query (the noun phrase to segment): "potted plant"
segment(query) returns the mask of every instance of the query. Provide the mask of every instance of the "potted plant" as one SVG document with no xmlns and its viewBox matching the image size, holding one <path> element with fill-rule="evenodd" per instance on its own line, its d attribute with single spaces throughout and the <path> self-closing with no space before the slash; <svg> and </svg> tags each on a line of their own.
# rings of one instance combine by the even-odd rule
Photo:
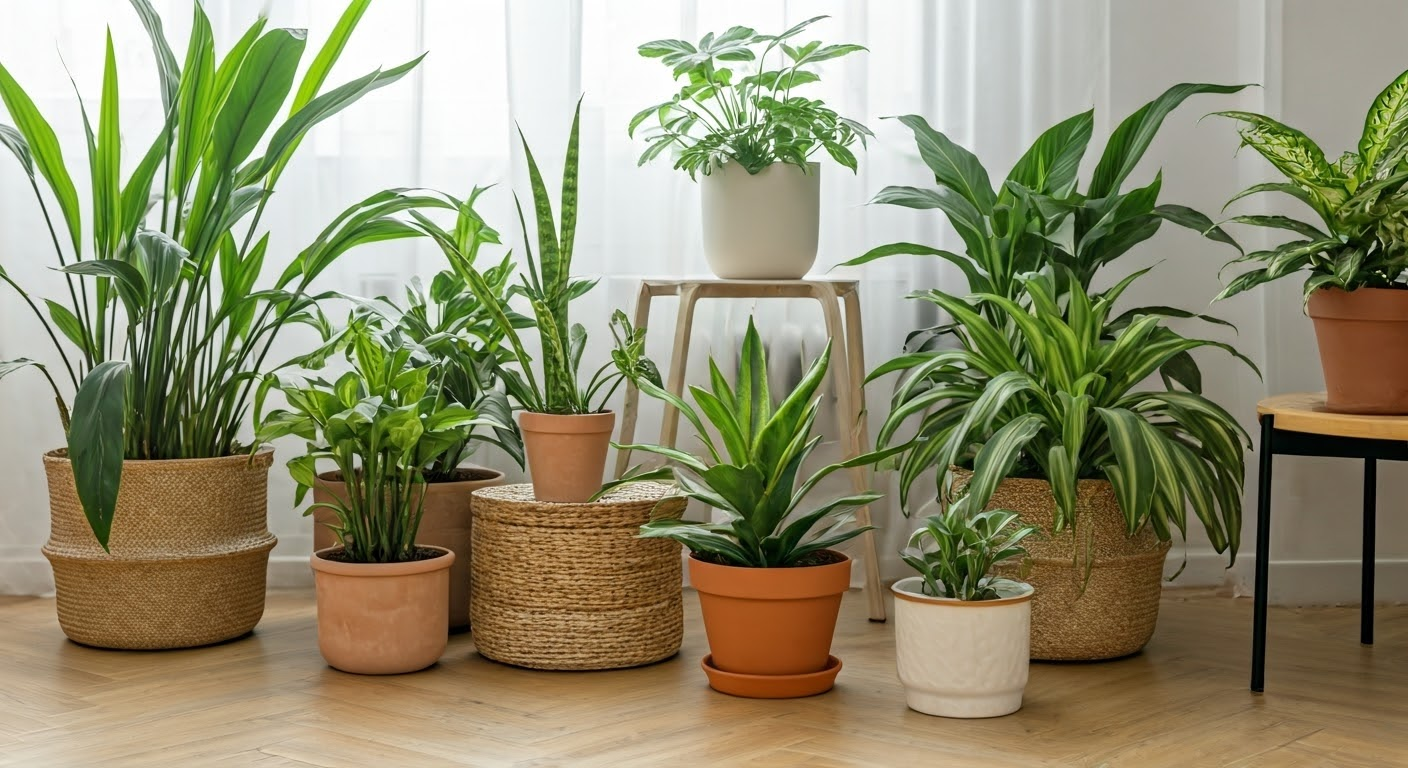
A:
<svg viewBox="0 0 1408 768">
<path fill-rule="evenodd" d="M 980 510 L 963 497 L 942 513 L 930 516 L 912 536 L 902 559 L 920 574 L 897 581 L 891 588 L 895 596 L 897 667 L 909 708 L 926 714 L 962 718 L 996 717 L 1019 710 L 1028 677 L 1032 586 L 994 575 L 994 566 L 1027 555 L 1020 542 L 1038 531 L 1037 526 L 1019 523 L 1019 514 L 1009 510 Z"/>
<path fill-rule="evenodd" d="M 1093 113 L 1081 113 L 1039 135 L 996 190 L 978 158 L 915 115 L 900 118 L 911 130 L 940 188 L 889 187 L 876 196 L 876 202 L 943 211 L 966 245 L 962 254 L 913 243 L 885 244 L 848 263 L 858 264 L 897 254 L 933 255 L 957 265 L 967 277 L 969 296 L 921 290 L 911 296 L 952 314 L 952 322 L 912 333 L 906 353 L 871 372 L 870 381 L 899 370 L 891 412 L 878 435 L 877 446 L 909 445 L 898 463 L 901 506 L 908 513 L 913 483 L 932 472 L 940 500 L 967 485 L 980 446 L 1019 452 L 1010 472 L 987 471 L 972 479 L 980 504 L 1017 511 L 1047 535 L 1032 544 L 1033 658 L 1094 660 L 1131 654 L 1147 643 L 1156 625 L 1164 559 L 1174 530 L 1184 531 L 1185 501 L 1192 505 L 1217 549 L 1235 553 L 1239 537 L 1244 433 L 1225 411 L 1201 395 L 1203 377 L 1191 351 L 1211 345 L 1252 364 L 1227 344 L 1185 338 L 1161 323 L 1164 318 L 1216 319 L 1173 307 L 1146 306 L 1117 311 L 1115 303 L 1127 285 L 1148 270 L 1117 275 L 1110 289 L 1096 289 L 1096 278 L 1113 262 L 1153 236 L 1166 220 L 1236 248 L 1236 243 L 1206 216 L 1182 205 L 1160 204 L 1161 173 L 1140 188 L 1124 188 L 1167 115 L 1193 94 L 1234 92 L 1244 87 L 1180 83 L 1137 110 L 1116 126 L 1082 192 L 1077 173 L 1093 132 Z M 1158 373 L 1154 387 L 1140 381 Z"/>
<path fill-rule="evenodd" d="M 1295 236 L 1286 243 L 1235 260 L 1257 262 L 1261 265 L 1232 279 L 1217 298 L 1222 299 L 1293 273 L 1305 273 L 1304 292 L 1307 311 L 1313 322 L 1327 390 L 1326 408 L 1338 412 L 1387 415 L 1408 414 L 1408 359 L 1384 351 L 1408 348 L 1408 227 L 1404 227 L 1408 201 L 1404 161 L 1408 154 L 1408 72 L 1402 73 L 1379 94 L 1370 107 L 1358 145 L 1331 163 L 1321 148 L 1304 133 L 1263 115 L 1243 112 L 1215 113 L 1240 121 L 1242 142 L 1266 158 L 1287 181 L 1257 184 L 1233 197 L 1231 202 L 1260 192 L 1281 192 L 1300 201 L 1315 214 L 1314 222 L 1284 215 L 1244 215 L 1231 217 L 1230 222 L 1283 230 Z"/>
<path fill-rule="evenodd" d="M 639 161 L 642 165 L 671 148 L 679 150 L 674 166 L 701 180 L 704 243 L 709 266 L 718 277 L 740 279 L 795 279 L 803 277 L 814 263 L 818 244 L 820 164 L 810 159 L 823 148 L 838 164 L 856 171 L 858 161 L 849 147 L 873 135 L 863 124 L 840 116 L 819 100 L 796 94 L 793 90 L 820 80 L 814 65 L 866 49 L 852 44 L 823 45 L 819 40 L 797 45 L 790 42 L 823 16 L 817 16 L 774 36 L 737 25 L 718 35 L 709 32 L 696 45 L 684 40 L 656 40 L 639 46 L 641 56 L 660 59 L 685 86 L 669 100 L 642 110 L 630 121 L 628 132 L 632 137 L 641 124 L 654 117 L 659 123 Z M 731 67 L 755 61 L 747 75 Z"/>
<path fill-rule="evenodd" d="M 284 252 L 259 225 L 276 183 L 309 129 L 367 93 L 397 81 L 418 64 L 420 58 L 325 90 L 324 82 L 368 3 L 353 1 L 293 89 L 307 39 L 302 29 L 267 29 L 262 17 L 218 60 L 207 13 L 196 3 L 184 63 L 178 64 L 162 32 L 162 22 L 146 0 L 133 0 L 155 49 L 165 123 L 142 147 L 125 182 L 120 178 L 122 149 L 117 59 L 110 35 L 104 60 L 102 97 L 87 135 L 91 222 L 86 228 L 74 181 L 51 126 L 22 87 L 0 65 L 0 94 L 16 126 L 0 126 L 0 140 L 14 155 L 31 183 L 67 289 L 63 298 L 38 303 L 0 267 L 0 280 L 15 289 L 53 342 L 60 372 L 28 358 L 0 364 L 0 376 L 25 366 L 40 369 L 53 389 L 69 447 L 43 456 L 50 489 L 51 536 L 43 551 L 54 569 L 60 625 L 71 639 L 89 645 L 117 648 L 173 648 L 213 643 L 248 633 L 263 614 L 267 554 L 276 542 L 266 527 L 269 450 L 250 453 L 241 435 L 260 366 L 281 329 L 307 315 L 310 283 L 341 253 L 362 242 L 406 235 L 381 225 L 383 215 L 412 206 L 414 199 L 396 192 L 381 192 L 349 208 L 291 261 L 269 289 L 254 289 L 268 254 Z M 288 114 L 270 131 L 287 100 Z"/>
<path fill-rule="evenodd" d="M 505 427 L 448 398 L 437 363 L 414 360 L 424 351 L 396 329 L 382 330 L 367 322 L 354 320 L 342 337 L 351 369 L 333 381 L 272 374 L 264 382 L 284 395 L 290 407 L 256 414 L 259 441 L 266 442 L 292 434 L 310 442 L 308 452 L 287 462 L 297 486 L 297 504 L 311 487 L 316 500 L 311 509 L 329 509 L 337 516 L 332 528 L 340 544 L 315 552 L 310 561 L 315 574 L 320 652 L 331 667 L 359 674 L 395 674 L 416 671 L 435 663 L 447 645 L 450 574 L 456 553 L 444 548 L 418 544 L 416 535 L 424 513 L 426 486 L 423 468 L 449 446 L 466 443 L 474 426 Z M 331 494 L 318 484 L 317 461 L 330 459 L 336 467 L 340 490 Z"/>
<path fill-rule="evenodd" d="M 486 466 L 466 465 L 481 445 L 494 445 L 521 468 L 524 463 L 522 443 L 498 371 L 513 357 L 498 327 L 483 304 L 454 271 L 446 270 L 435 275 L 427 291 L 416 278 L 406 290 L 404 309 L 383 298 L 373 300 L 355 299 L 358 316 L 382 328 L 395 328 L 407 340 L 425 350 L 412 364 L 434 366 L 437 384 L 449 400 L 465 404 L 499 424 L 488 428 L 471 427 L 460 439 L 449 442 L 421 468 L 425 484 L 417 544 L 444 548 L 456 553 L 450 570 L 449 621 L 452 632 L 468 628 L 472 515 L 472 492 L 480 488 L 503 484 L 504 473 Z M 476 212 L 473 204 L 484 189 L 476 188 L 465 201 L 446 195 L 446 207 L 456 211 L 456 255 L 473 264 L 482 245 L 500 243 L 499 236 Z M 336 514 L 330 507 L 318 507 L 314 512 L 314 551 L 334 546 Z M 501 302 L 506 304 L 513 266 L 507 254 L 501 261 L 483 272 L 484 280 Z M 325 494 L 338 495 L 344 483 L 337 471 L 318 475 L 318 488 Z M 505 309 L 515 327 L 531 327 L 532 320 Z"/>
<path fill-rule="evenodd" d="M 874 503 L 882 494 L 868 492 L 839 498 L 817 506 L 806 504 L 809 493 L 820 481 L 837 470 L 873 464 L 898 451 L 892 450 L 867 454 L 825 467 L 806 478 L 801 468 L 822 438 L 811 433 L 819 405 L 818 390 L 827 373 L 830 345 L 805 372 L 798 386 L 774 407 L 762 342 L 751 320 L 742 344 L 738 382 L 731 388 L 711 359 L 711 390 L 691 387 L 696 408 L 647 379 L 636 378 L 640 390 L 679 410 L 694 425 L 707 453 L 699 456 L 657 445 L 616 446 L 665 456 L 669 465 L 654 469 L 636 468 L 601 491 L 632 482 L 673 479 L 683 496 L 697 500 L 727 516 L 721 523 L 658 519 L 642 526 L 641 537 L 674 539 L 690 549 L 689 579 L 698 592 L 711 653 L 701 663 L 714 689 L 735 695 L 760 698 L 797 697 L 830 690 L 842 664 L 829 651 L 841 599 L 850 586 L 851 559 L 833 549 L 870 528 L 856 527 L 847 511 Z M 719 433 L 720 443 L 711 438 L 706 423 Z"/>
<path fill-rule="evenodd" d="M 618 311 L 612 320 L 617 342 L 611 361 L 600 367 L 583 385 L 580 368 L 588 337 L 583 325 L 569 323 L 569 303 L 594 287 L 596 280 L 573 280 L 570 275 L 577 217 L 578 173 L 578 145 L 581 103 L 577 104 L 565 159 L 560 234 L 552 212 L 552 203 L 526 139 L 520 134 L 532 185 L 538 247 L 536 264 L 527 225 L 518 204 L 529 271 L 515 291 L 525 296 L 531 305 L 541 343 L 541 379 L 532 372 L 532 360 L 517 333 L 519 325 L 485 275 L 478 270 L 454 233 L 447 232 L 418 211 L 412 213 L 419 231 L 439 242 L 455 271 L 481 303 L 506 340 L 519 366 L 500 371 L 506 388 L 522 409 L 518 418 L 537 501 L 576 503 L 587 501 L 600 488 L 616 414 L 604 407 L 624 379 L 626 370 L 660 381 L 654 365 L 644 357 L 644 329 L 634 329 Z"/>
</svg>

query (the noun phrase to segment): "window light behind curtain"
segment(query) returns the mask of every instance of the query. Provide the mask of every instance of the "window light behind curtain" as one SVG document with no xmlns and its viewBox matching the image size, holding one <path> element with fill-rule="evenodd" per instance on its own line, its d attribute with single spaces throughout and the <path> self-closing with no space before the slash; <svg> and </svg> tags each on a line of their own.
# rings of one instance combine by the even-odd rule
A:
<svg viewBox="0 0 1408 768">
<path fill-rule="evenodd" d="M 956 249 L 962 245 L 935 213 L 865 205 L 885 184 L 932 184 L 906 129 L 881 117 L 916 112 L 978 154 L 994 173 L 1003 173 L 1043 127 L 1104 101 L 1107 2 L 1096 0 L 806 0 L 380 0 L 372 5 L 329 82 L 338 82 L 430 52 L 418 74 L 373 94 L 314 131 L 264 216 L 272 235 L 270 263 L 283 263 L 347 203 L 385 186 L 428 186 L 464 195 L 474 185 L 496 184 L 482 210 L 511 243 L 518 241 L 510 189 L 526 187 L 514 122 L 525 132 L 548 179 L 557 178 L 574 102 L 583 92 L 581 209 L 575 271 L 605 278 L 573 311 L 592 334 L 589 358 L 606 354 L 608 312 L 632 304 L 639 276 L 707 275 L 700 242 L 698 186 L 663 162 L 637 168 L 642 143 L 628 139 L 625 127 L 633 113 L 673 91 L 666 68 L 635 54 L 637 44 L 660 37 L 696 38 L 736 23 L 775 31 L 817 14 L 833 17 L 813 28 L 827 42 L 861 42 L 871 52 L 826 63 L 812 93 L 877 131 L 856 176 L 824 159 L 821 245 L 815 275 L 878 244 L 906 239 Z M 136 16 L 124 0 L 0 1 L 0 56 L 53 120 L 70 163 L 83 156 L 82 129 L 60 52 L 89 103 L 97 104 L 104 26 L 111 24 L 119 65 L 128 156 L 154 132 L 162 117 L 151 50 Z M 43 591 L 48 574 L 36 552 L 46 536 L 45 491 L 34 450 L 62 443 L 40 381 L 18 375 L 4 382 L 0 404 L 0 591 Z M 873 367 L 896 352 L 908 330 L 937 321 L 901 298 L 912 289 L 958 285 L 954 268 L 915 257 L 834 273 L 862 280 L 868 363 Z M 813 356 L 825 342 L 814 303 L 703 303 L 690 367 L 698 374 L 708 352 L 733 350 L 751 312 L 775 348 Z M 428 280 L 441 266 L 438 251 L 402 240 L 368 247 L 342 258 L 321 287 L 361 294 L 394 293 L 413 275 Z M 6 157 L 0 176 L 0 249 L 8 270 L 44 291 L 53 282 L 26 182 Z M 345 5 L 339 0 L 205 0 L 219 44 L 224 48 L 265 7 L 273 25 L 309 28 L 314 51 Z M 307 522 L 291 509 L 291 481 L 276 469 L 270 523 L 281 542 L 274 558 L 301 562 L 310 546 Z M 0 357 L 50 354 L 30 341 L 39 330 L 10 294 L 0 304 Z M 894 556 L 910 526 L 884 502 L 875 510 L 887 573 L 899 576 Z M 179 61 L 189 28 L 191 0 L 154 0 Z M 651 353 L 660 359 L 670 351 L 674 306 L 661 302 L 652 321 Z M 883 382 L 868 392 L 872 425 L 882 417 L 889 397 Z M 658 406 L 647 404 L 638 434 L 649 438 L 658 428 Z M 4 562 L 22 560 L 36 567 L 7 570 Z M 847 480 L 838 474 L 830 491 L 845 492 Z M 282 341 L 291 350 L 302 342 L 290 335 Z M 819 458 L 835 460 L 833 444 Z"/>
</svg>

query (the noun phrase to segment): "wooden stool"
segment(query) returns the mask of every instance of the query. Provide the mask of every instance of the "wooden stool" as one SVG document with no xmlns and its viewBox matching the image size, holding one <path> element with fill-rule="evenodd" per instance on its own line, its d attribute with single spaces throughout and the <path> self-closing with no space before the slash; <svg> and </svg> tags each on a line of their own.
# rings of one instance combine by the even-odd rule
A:
<svg viewBox="0 0 1408 768">
<path fill-rule="evenodd" d="M 634 316 L 635 327 L 647 327 L 652 299 L 659 296 L 676 296 L 679 302 L 672 354 L 665 389 L 683 397 L 694 311 L 698 300 L 705 298 L 745 299 L 792 298 L 814 299 L 821 304 L 827 332 L 833 347 L 829 372 L 837 398 L 838 427 L 845 458 L 857 456 L 868 450 L 869 440 L 862 388 L 865 372 L 861 314 L 856 280 L 805 280 L 643 279 Z M 865 587 L 871 621 L 885 621 L 886 612 L 873 532 L 868 531 L 861 536 L 865 559 Z M 634 443 L 639 404 L 639 390 L 629 386 L 625 394 L 620 443 Z M 680 413 L 666 405 L 659 442 L 660 446 L 675 447 Z M 850 470 L 856 492 L 868 490 L 867 467 L 858 467 Z M 615 477 L 621 477 L 629 467 L 629 451 L 618 451 Z M 868 506 L 856 512 L 857 524 L 867 527 L 872 522 Z"/>
<path fill-rule="evenodd" d="M 1325 410 L 1325 393 L 1298 393 L 1275 396 L 1259 402 L 1260 440 L 1253 641 L 1251 691 L 1260 692 L 1264 690 L 1264 678 L 1273 455 L 1279 454 L 1363 459 L 1363 543 L 1361 573 L 1361 644 L 1373 645 L 1373 629 L 1377 460 L 1408 461 L 1408 416 L 1375 416 L 1335 413 Z"/>
</svg>

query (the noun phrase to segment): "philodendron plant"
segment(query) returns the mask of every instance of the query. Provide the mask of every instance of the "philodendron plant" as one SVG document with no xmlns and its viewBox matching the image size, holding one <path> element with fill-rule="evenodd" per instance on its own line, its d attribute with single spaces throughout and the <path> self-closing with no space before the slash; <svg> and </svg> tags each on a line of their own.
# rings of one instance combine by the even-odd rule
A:
<svg viewBox="0 0 1408 768">
<path fill-rule="evenodd" d="M 1229 222 L 1283 230 L 1298 236 L 1272 249 L 1250 253 L 1229 263 L 1254 262 L 1262 265 L 1231 280 L 1217 298 L 1222 299 L 1293 273 L 1305 273 L 1304 292 L 1307 296 L 1318 288 L 1331 287 L 1352 291 L 1358 288 L 1408 288 L 1405 272 L 1408 265 L 1408 151 L 1408 72 L 1402 73 L 1379 94 L 1368 111 L 1358 145 L 1331 163 L 1320 146 L 1300 131 L 1261 114 L 1234 111 L 1214 113 L 1240 121 L 1242 145 L 1252 147 L 1286 177 L 1286 181 L 1257 184 L 1237 194 L 1227 205 L 1251 194 L 1277 191 L 1299 200 L 1315 214 L 1316 222 L 1280 215 L 1242 215 L 1232 217 Z"/>
<path fill-rule="evenodd" d="M 641 391 L 677 409 L 693 424 L 706 453 L 701 456 L 659 445 L 616 445 L 619 450 L 640 450 L 664 457 L 669 465 L 653 469 L 633 468 L 626 476 L 606 484 L 601 494 L 623 484 L 646 481 L 672 481 L 684 495 L 723 513 L 727 519 L 721 523 L 658 519 L 642 526 L 641 537 L 677 540 L 698 556 L 723 565 L 762 568 L 816 565 L 822 551 L 840 545 L 869 529 L 853 525 L 851 511 L 877 501 L 883 494 L 869 492 L 845 496 L 802 511 L 808 496 L 818 483 L 838 470 L 871 465 L 899 451 L 892 449 L 866 454 L 826 466 L 806 478 L 801 468 L 822 438 L 811 433 L 820 403 L 818 391 L 825 378 L 830 356 L 830 344 L 806 371 L 797 387 L 774 408 L 767 375 L 767 358 L 759 335 L 751 319 L 742 344 L 738 382 L 731 387 L 714 361 L 710 359 L 711 390 L 691 386 L 694 406 L 641 376 L 634 381 Z M 721 436 L 716 444 L 707 426 Z"/>
<path fill-rule="evenodd" d="M 827 17 L 818 16 L 799 23 L 778 35 L 759 34 L 751 28 L 735 26 L 720 34 L 708 33 L 696 45 L 685 40 L 669 39 L 652 41 L 639 46 L 640 56 L 660 59 L 684 85 L 670 100 L 643 109 L 632 118 L 627 132 L 631 135 L 652 116 L 658 123 L 639 162 L 643 165 L 672 147 L 679 151 L 674 167 L 688 172 L 693 177 L 723 163 L 736 162 L 753 175 L 774 163 L 792 164 L 806 170 L 809 158 L 824 149 L 836 162 L 855 171 L 858 163 L 850 148 L 858 142 L 863 146 L 872 132 L 859 122 L 840 116 L 819 100 L 793 94 L 794 89 L 820 80 L 813 65 L 867 49 L 855 44 L 823 45 L 819 40 L 795 45 L 792 41 L 812 24 Z M 747 73 L 731 68 L 735 65 L 749 65 Z"/>
<path fill-rule="evenodd" d="M 312 376 L 270 375 L 260 395 L 272 388 L 283 393 L 289 408 L 256 415 L 258 441 L 267 442 L 292 434 L 308 441 L 308 452 L 287 462 L 297 488 L 295 504 L 317 483 L 317 461 L 330 460 L 337 468 L 344 489 L 340 499 L 312 505 L 305 514 L 320 506 L 336 512 L 338 522 L 333 528 L 343 546 L 342 560 L 358 563 L 393 563 L 417 559 L 415 540 L 421 517 L 426 468 L 445 452 L 468 442 L 475 428 L 503 429 L 507 426 L 449 398 L 439 363 L 397 329 L 381 330 L 371 323 L 355 320 L 342 336 L 352 369 L 331 382 Z"/>
<path fill-rule="evenodd" d="M 992 575 L 993 568 L 1002 563 L 1024 557 L 1028 554 L 1020 542 L 1041 530 L 1036 525 L 1020 524 L 1019 514 L 1009 510 L 982 510 L 973 506 L 966 496 L 951 504 L 946 511 L 926 517 L 923 526 L 912 534 L 900 557 L 923 578 L 923 592 L 932 597 L 941 597 L 965 601 L 993 600 L 1013 594 L 1017 586 L 1013 581 Z"/>
<path fill-rule="evenodd" d="M 178 64 L 149 0 L 132 0 L 155 49 L 164 120 L 155 137 L 143 143 L 126 181 L 121 178 L 122 137 L 117 57 L 109 34 L 95 123 L 80 100 L 87 137 L 91 222 L 86 230 L 72 169 L 65 159 L 50 123 L 7 69 L 0 65 L 0 94 L 15 126 L 0 125 L 0 141 L 13 153 L 31 184 L 67 291 L 61 300 L 42 299 L 43 308 L 0 266 L 0 280 L 14 288 L 45 330 L 63 369 L 57 380 L 42 364 L 28 359 L 0 363 L 0 377 L 24 366 L 41 369 L 54 391 L 84 512 L 100 545 L 108 546 L 124 459 L 179 459 L 220 457 L 241 453 L 239 442 L 259 369 L 280 329 L 303 318 L 313 301 L 307 287 L 340 254 L 361 243 L 416 234 L 385 217 L 419 203 L 395 190 L 377 193 L 350 207 L 283 268 L 270 289 L 255 290 L 268 253 L 286 253 L 259 224 L 279 178 L 310 129 L 372 91 L 397 81 L 419 64 L 419 58 L 386 70 L 378 69 L 331 89 L 324 84 L 370 0 L 353 0 L 298 81 L 307 38 L 305 29 L 265 29 L 267 20 L 259 17 L 222 57 L 216 56 L 213 29 L 202 5 L 196 2 L 184 62 Z M 58 210 L 41 192 L 41 178 Z M 77 390 L 70 409 L 65 390 Z"/>
</svg>

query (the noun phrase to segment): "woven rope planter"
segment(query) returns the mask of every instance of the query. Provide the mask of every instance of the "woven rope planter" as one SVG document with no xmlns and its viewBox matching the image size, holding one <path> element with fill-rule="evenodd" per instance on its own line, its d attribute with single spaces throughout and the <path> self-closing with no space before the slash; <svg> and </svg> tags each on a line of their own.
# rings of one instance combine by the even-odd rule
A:
<svg viewBox="0 0 1408 768">
<path fill-rule="evenodd" d="M 1152 637 L 1157 623 L 1165 557 L 1171 544 L 1159 541 L 1148 525 L 1134 537 L 1126 537 L 1124 517 L 1107 480 L 1082 480 L 1078 481 L 1076 524 L 1057 535 L 1050 532 L 1055 519 L 1055 501 L 1045 480 L 1011 478 L 1001 481 L 987 508 L 1018 511 L 1023 521 L 1041 526 L 1044 536 L 1023 541 L 1031 555 L 1031 570 L 1021 579 L 1035 587 L 1031 620 L 1031 657 L 1040 660 L 1102 660 L 1126 656 L 1141 650 Z M 955 468 L 955 490 L 965 487 L 972 473 Z M 998 568 L 1006 576 L 1018 579 L 1017 568 Z M 1088 550 L 1090 571 L 1085 581 Z"/>
<path fill-rule="evenodd" d="M 125 461 L 108 551 L 104 552 L 92 533 L 77 496 L 71 462 L 57 451 L 44 455 L 51 509 L 51 536 L 41 551 L 52 565 L 56 584 L 58 620 L 66 636 L 79 643 L 106 648 L 154 650 L 200 646 L 238 637 L 252 630 L 263 614 L 268 554 L 277 541 L 267 528 L 267 483 L 273 450 L 263 450 L 251 458 L 244 455 L 211 459 Z"/>
<path fill-rule="evenodd" d="M 668 486 L 646 483 L 620 488 L 593 503 L 567 504 L 534 501 L 532 485 L 519 484 L 474 491 L 470 599 L 471 627 L 477 651 L 490 659 L 531 669 L 588 670 L 631 667 L 657 662 L 678 653 L 683 637 L 682 572 L 679 545 L 673 541 L 635 538 L 641 525 L 650 519 L 658 501 L 672 493 Z M 681 516 L 686 504 L 682 497 L 663 503 L 655 516 Z"/>
</svg>

